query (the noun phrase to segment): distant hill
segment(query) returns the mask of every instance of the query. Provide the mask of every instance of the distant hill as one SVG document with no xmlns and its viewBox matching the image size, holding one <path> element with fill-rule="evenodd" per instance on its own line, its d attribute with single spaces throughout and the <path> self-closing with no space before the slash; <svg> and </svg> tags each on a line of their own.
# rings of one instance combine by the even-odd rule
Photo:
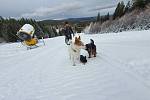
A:
<svg viewBox="0 0 150 100">
<path fill-rule="evenodd" d="M 86 22 L 91 21 L 89 22 L 97 20 L 96 19 L 96 17 L 85 17 L 83 18 L 70 18 L 65 20 L 76 23 L 77 22 Z"/>
<path fill-rule="evenodd" d="M 81 18 L 71 18 L 60 20 L 48 20 L 38 21 L 41 23 L 48 24 L 52 25 L 63 24 L 63 22 L 67 21 L 73 24 L 80 23 L 85 23 L 83 22 L 87 23 L 85 22 L 91 22 L 96 20 L 96 17 L 85 17 Z"/>
</svg>

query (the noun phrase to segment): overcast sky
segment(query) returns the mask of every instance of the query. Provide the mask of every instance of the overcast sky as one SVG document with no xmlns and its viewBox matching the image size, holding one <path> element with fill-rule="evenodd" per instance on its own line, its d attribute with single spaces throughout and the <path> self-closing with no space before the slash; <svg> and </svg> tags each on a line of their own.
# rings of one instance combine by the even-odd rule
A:
<svg viewBox="0 0 150 100">
<path fill-rule="evenodd" d="M 37 20 L 50 19 L 56 19 L 73 18 L 90 16 L 96 16 L 99 11 L 101 14 L 105 14 L 105 13 L 114 11 L 114 10 L 116 6 L 119 1 L 129 1 L 127 0 L 0 0 L 0 16 L 7 17 L 11 17 L 18 18 L 22 17 L 29 18 L 33 18 Z"/>
</svg>

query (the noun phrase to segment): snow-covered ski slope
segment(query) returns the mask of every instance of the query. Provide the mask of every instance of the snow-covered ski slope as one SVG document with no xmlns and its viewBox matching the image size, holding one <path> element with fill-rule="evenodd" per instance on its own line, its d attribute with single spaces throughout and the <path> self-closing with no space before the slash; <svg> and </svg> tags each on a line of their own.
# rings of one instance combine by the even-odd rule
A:
<svg viewBox="0 0 150 100">
<path fill-rule="evenodd" d="M 6 44 L 0 45 L 0 100 L 150 100 L 150 31 L 137 31 L 107 34 L 87 35 L 82 34 L 81 39 L 85 42 L 83 43 L 87 43 L 91 40 L 88 40 L 92 38 L 97 46 L 97 57 L 95 58 L 88 59 L 88 64 L 84 65 L 78 62 L 77 61 L 77 66 L 72 66 L 71 61 L 69 60 L 67 47 L 64 42 L 64 37 L 58 37 L 45 40 L 47 46 L 43 46 L 30 50 L 28 50 L 19 43 Z M 88 55 L 83 49 L 81 54 Z"/>
</svg>

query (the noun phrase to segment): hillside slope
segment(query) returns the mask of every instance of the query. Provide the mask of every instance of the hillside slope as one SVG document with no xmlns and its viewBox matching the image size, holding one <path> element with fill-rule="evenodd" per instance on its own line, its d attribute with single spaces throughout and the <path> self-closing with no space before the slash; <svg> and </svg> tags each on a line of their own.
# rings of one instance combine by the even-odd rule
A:
<svg viewBox="0 0 150 100">
<path fill-rule="evenodd" d="M 88 43 L 90 38 L 94 39 L 97 46 L 97 57 L 95 58 L 88 59 L 88 64 L 84 65 L 78 62 L 77 61 L 77 66 L 72 66 L 68 56 L 68 51 L 67 47 L 64 42 L 64 37 L 53 38 L 45 40 L 47 46 L 42 46 L 36 49 L 28 50 L 19 43 L 7 44 L 0 45 L 0 100 L 150 100 L 150 42 L 150 31 L 137 31 L 133 32 L 129 32 L 106 34 L 88 35 L 82 34 L 81 37 L 84 43 Z M 83 49 L 81 54 L 88 55 Z"/>
<path fill-rule="evenodd" d="M 112 32 L 116 33 L 124 31 L 135 30 L 133 31 L 137 30 L 135 31 L 142 30 L 146 30 L 150 29 L 150 4 L 146 6 L 148 7 L 144 9 L 136 9 L 132 11 L 127 13 L 121 17 L 119 18 L 117 18 L 114 20 L 111 19 L 106 21 L 103 23 L 99 22 L 95 23 L 91 23 L 89 27 L 86 28 L 88 29 L 84 29 L 88 32 L 86 33 L 98 33 L 96 32 L 103 33 L 112 33 Z"/>
</svg>

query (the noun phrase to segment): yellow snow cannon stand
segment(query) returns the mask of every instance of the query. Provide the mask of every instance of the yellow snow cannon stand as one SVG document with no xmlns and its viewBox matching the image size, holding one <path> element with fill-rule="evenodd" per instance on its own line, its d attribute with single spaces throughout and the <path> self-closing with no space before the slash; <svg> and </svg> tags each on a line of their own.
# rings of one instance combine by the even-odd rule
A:
<svg viewBox="0 0 150 100">
<path fill-rule="evenodd" d="M 35 38 L 30 39 L 32 40 L 28 40 L 24 41 L 26 45 L 31 46 L 33 46 L 37 44 L 38 42 L 39 41 Z"/>
<path fill-rule="evenodd" d="M 34 34 L 35 30 L 33 26 L 29 24 L 25 24 L 25 26 L 24 24 L 18 32 L 17 31 L 17 36 L 23 41 L 21 43 L 27 47 L 27 49 L 29 49 L 34 48 L 39 46 L 37 45 L 39 41 L 37 37 L 36 39 L 36 36 Z M 43 39 L 43 42 L 45 45 L 44 41 Z"/>
</svg>

